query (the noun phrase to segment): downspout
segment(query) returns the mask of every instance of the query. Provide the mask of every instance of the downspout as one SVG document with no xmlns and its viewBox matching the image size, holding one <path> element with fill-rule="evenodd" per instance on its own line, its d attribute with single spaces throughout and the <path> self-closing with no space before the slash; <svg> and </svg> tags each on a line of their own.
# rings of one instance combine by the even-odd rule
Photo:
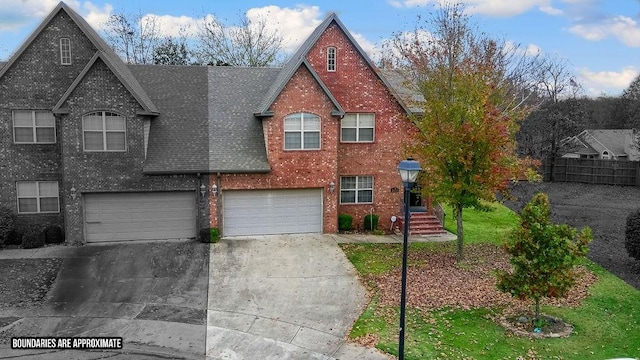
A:
<svg viewBox="0 0 640 360">
<path fill-rule="evenodd" d="M 222 173 L 218 172 L 216 178 L 216 185 L 218 189 L 218 193 L 216 197 L 216 205 L 217 213 L 216 211 L 217 222 L 219 234 L 223 234 L 222 231 L 223 227 L 222 218 L 222 203 L 221 196 L 222 198 L 221 178 L 221 174 Z"/>
</svg>

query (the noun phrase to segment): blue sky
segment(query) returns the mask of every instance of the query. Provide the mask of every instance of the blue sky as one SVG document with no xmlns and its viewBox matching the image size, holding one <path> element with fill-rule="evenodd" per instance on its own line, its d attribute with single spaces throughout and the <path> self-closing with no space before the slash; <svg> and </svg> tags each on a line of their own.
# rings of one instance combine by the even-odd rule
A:
<svg viewBox="0 0 640 360">
<path fill-rule="evenodd" d="M 494 37 L 519 44 L 523 49 L 535 49 L 568 61 L 569 69 L 583 86 L 587 96 L 618 96 L 640 72 L 640 0 L 461 0 L 479 28 Z M 380 51 L 380 44 L 394 33 L 412 29 L 418 15 L 427 16 L 430 5 L 439 0 L 374 0 L 312 1 L 304 2 L 284 0 L 265 1 L 249 0 L 235 1 L 213 0 L 66 0 L 67 4 L 84 16 L 98 31 L 111 13 L 126 13 L 159 16 L 162 30 L 175 35 L 178 28 L 186 28 L 192 33 L 196 31 L 198 21 L 208 15 L 235 22 L 241 14 L 247 13 L 250 18 L 266 15 L 282 33 L 286 50 L 291 51 L 331 12 L 335 11 L 363 48 L 375 59 Z M 59 0 L 0 0 L 0 60 L 7 60 L 43 19 L 57 4 Z"/>
</svg>

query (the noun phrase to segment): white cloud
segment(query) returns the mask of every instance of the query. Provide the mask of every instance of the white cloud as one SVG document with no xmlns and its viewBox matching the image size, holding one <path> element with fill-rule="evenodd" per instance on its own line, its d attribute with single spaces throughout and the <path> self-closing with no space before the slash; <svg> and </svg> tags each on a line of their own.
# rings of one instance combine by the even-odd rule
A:
<svg viewBox="0 0 640 360">
<path fill-rule="evenodd" d="M 640 72 L 638 68 L 632 66 L 628 66 L 619 71 L 608 71 L 594 72 L 584 68 L 579 70 L 579 77 L 589 96 L 599 96 L 605 94 L 611 96 L 617 96 L 621 94 L 638 75 Z"/>
<path fill-rule="evenodd" d="M 555 8 L 549 5 L 543 5 L 545 6 L 540 6 L 539 10 L 549 15 L 555 16 L 559 16 L 564 14 L 564 13 L 561 9 Z"/>
<path fill-rule="evenodd" d="M 28 25 L 35 20 L 40 21 L 50 13 L 58 4 L 60 0 L 2 0 L 2 6 L 0 9 L 0 31 L 10 31 L 18 29 Z M 65 3 L 84 17 L 90 25 L 97 29 L 107 20 L 113 9 L 110 4 L 105 4 L 103 8 L 99 8 L 89 1 L 71 0 L 66 0 Z"/>
<path fill-rule="evenodd" d="M 301 44 L 322 21 L 322 15 L 318 6 L 312 6 L 298 5 L 293 8 L 282 8 L 274 5 L 249 9 L 246 14 L 249 20 L 255 21 L 263 17 L 269 19 L 267 26 L 268 30 L 278 30 L 283 37 L 283 47 L 284 51 L 290 53 L 296 50 Z"/>
<path fill-rule="evenodd" d="M 143 23 L 147 21 L 154 20 L 156 23 L 157 28 L 162 36 L 179 37 L 183 36 L 188 37 L 195 37 L 198 30 L 198 24 L 204 20 L 186 16 L 159 15 L 151 14 L 146 14 L 140 19 Z M 210 14 L 206 17 L 212 16 Z"/>
<path fill-rule="evenodd" d="M 362 35 L 358 33 L 351 33 L 351 34 L 358 44 L 364 51 L 369 57 L 372 61 L 376 62 L 380 59 L 381 51 L 377 45 L 369 41 Z"/>
<path fill-rule="evenodd" d="M 101 30 L 105 25 L 107 21 L 111 15 L 113 11 L 113 6 L 107 2 L 101 9 L 88 1 L 83 3 L 83 10 L 79 11 L 85 19 L 93 28 L 97 30 Z M 78 10 L 77 5 L 76 6 L 76 10 Z"/>
<path fill-rule="evenodd" d="M 571 32 L 588 40 L 595 41 L 604 39 L 608 37 L 614 37 L 626 45 L 632 47 L 640 47 L 640 27 L 636 21 L 629 17 L 623 16 L 619 16 L 607 19 L 601 23 L 593 24 L 581 24 L 573 26 L 569 29 Z"/>
</svg>

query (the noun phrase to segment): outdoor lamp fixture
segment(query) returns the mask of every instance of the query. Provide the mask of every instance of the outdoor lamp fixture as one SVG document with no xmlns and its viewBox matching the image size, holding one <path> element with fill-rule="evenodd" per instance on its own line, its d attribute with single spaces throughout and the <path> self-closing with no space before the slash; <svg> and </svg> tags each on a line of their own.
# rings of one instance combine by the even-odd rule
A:
<svg viewBox="0 0 640 360">
<path fill-rule="evenodd" d="M 332 182 L 330 182 L 329 187 L 329 191 L 332 195 L 335 189 L 335 184 L 332 180 Z"/>
<path fill-rule="evenodd" d="M 213 184 L 211 190 L 211 191 L 213 195 L 213 196 L 217 196 L 218 192 L 218 186 L 215 184 Z"/>
<path fill-rule="evenodd" d="M 75 200 L 77 197 L 77 191 L 74 186 L 70 190 L 70 195 L 73 200 Z"/>
<path fill-rule="evenodd" d="M 204 198 L 206 194 L 206 186 L 203 184 L 201 184 L 200 187 L 200 193 L 202 198 Z"/>
<path fill-rule="evenodd" d="M 407 262 L 408 240 L 410 213 L 410 191 L 415 184 L 418 175 L 421 170 L 419 163 L 411 158 L 400 162 L 398 168 L 404 187 L 404 221 L 403 244 L 402 274 L 401 287 L 400 318 L 399 337 L 399 345 L 398 360 L 404 360 L 405 319 L 406 295 Z"/>
</svg>

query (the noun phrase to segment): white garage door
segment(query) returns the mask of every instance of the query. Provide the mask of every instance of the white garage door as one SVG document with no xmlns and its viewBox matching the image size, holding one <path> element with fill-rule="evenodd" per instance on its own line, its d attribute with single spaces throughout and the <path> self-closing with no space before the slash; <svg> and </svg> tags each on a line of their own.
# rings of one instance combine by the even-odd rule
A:
<svg viewBox="0 0 640 360">
<path fill-rule="evenodd" d="M 270 190 L 248 191 L 225 191 L 223 199 L 223 236 L 280 234 L 293 233 L 322 233 L 322 189 L 302 189 L 300 190 Z"/>
<path fill-rule="evenodd" d="M 195 192 L 150 192 L 148 193 L 97 193 L 84 195 L 85 234 L 87 242 L 99 242 L 137 240 L 184 239 L 195 237 L 196 216 Z"/>
</svg>

